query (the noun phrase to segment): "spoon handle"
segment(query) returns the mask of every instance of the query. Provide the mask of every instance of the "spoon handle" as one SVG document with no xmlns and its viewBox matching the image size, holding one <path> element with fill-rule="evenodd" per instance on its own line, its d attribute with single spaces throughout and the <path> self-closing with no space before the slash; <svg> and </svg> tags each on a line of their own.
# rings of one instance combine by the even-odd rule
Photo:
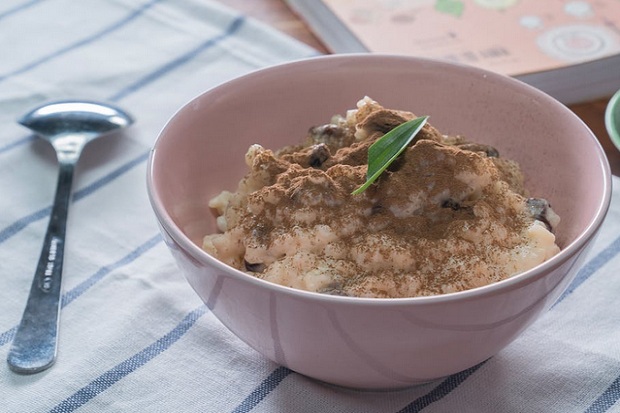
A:
<svg viewBox="0 0 620 413">
<path fill-rule="evenodd" d="M 75 162 L 61 162 L 59 172 L 56 193 L 43 246 L 21 322 L 17 329 L 7 360 L 10 368 L 17 373 L 26 374 L 33 374 L 49 368 L 54 362 L 57 354 L 57 342 L 61 297 L 61 284 L 66 228 L 71 192 Z"/>
</svg>

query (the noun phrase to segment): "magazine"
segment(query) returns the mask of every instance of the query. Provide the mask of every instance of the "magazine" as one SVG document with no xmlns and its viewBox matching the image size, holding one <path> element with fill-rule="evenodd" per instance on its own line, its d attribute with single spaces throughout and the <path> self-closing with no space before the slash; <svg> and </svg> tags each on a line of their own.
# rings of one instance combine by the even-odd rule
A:
<svg viewBox="0 0 620 413">
<path fill-rule="evenodd" d="M 620 0 L 356 0 L 286 0 L 333 53 L 370 52 L 407 55 L 450 61 L 475 66 L 517 78 L 542 90 L 566 104 L 576 103 L 610 96 L 620 88 Z"/>
</svg>

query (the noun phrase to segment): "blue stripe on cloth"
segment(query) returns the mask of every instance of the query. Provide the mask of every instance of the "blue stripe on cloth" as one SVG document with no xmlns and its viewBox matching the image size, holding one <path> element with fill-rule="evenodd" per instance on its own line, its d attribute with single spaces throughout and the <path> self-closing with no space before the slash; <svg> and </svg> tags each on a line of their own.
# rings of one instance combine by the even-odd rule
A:
<svg viewBox="0 0 620 413">
<path fill-rule="evenodd" d="M 141 154 L 137 157 L 122 165 L 118 168 L 89 185 L 74 194 L 73 200 L 76 201 L 81 199 L 109 183 L 138 165 L 146 161 L 148 158 L 149 151 Z M 50 216 L 52 206 L 50 205 L 17 220 L 7 227 L 0 231 L 0 245 L 32 223 Z"/>
<path fill-rule="evenodd" d="M 243 400 L 231 413 L 246 413 L 252 410 L 256 406 L 292 372 L 290 369 L 283 367 L 278 367 L 250 393 L 250 395 Z"/>
<path fill-rule="evenodd" d="M 397 413 L 417 413 L 431 404 L 442 399 L 463 383 L 467 378 L 481 367 L 486 361 L 461 372 L 451 375 L 443 381 L 436 387 L 428 393 L 418 398 Z"/>
<path fill-rule="evenodd" d="M 45 0 L 32 0 L 25 3 L 16 6 L 1 13 L 0 14 L 0 20 L 7 17 L 17 13 L 25 10 Z"/>
<path fill-rule="evenodd" d="M 146 151 L 136 157 L 123 165 L 85 187 L 77 191 L 73 195 L 73 200 L 76 201 L 80 200 L 96 191 L 102 187 L 108 184 L 127 172 L 146 161 L 148 159 L 150 151 Z"/>
<path fill-rule="evenodd" d="M 558 302 L 563 299 L 577 288 L 602 266 L 618 255 L 620 248 L 620 237 L 598 254 L 582 268 L 573 282 L 566 291 L 560 298 Z M 600 413 L 605 412 L 620 400 L 620 374 L 610 385 L 592 404 L 584 413 Z"/>
<path fill-rule="evenodd" d="M 12 223 L 12 224 L 0 231 L 0 244 L 4 242 L 23 229 L 31 223 L 47 217 L 49 217 L 52 208 L 49 205 L 48 207 L 41 209 L 22 218 Z"/>
<path fill-rule="evenodd" d="M 50 413 L 65 413 L 72 412 L 79 408 L 104 391 L 122 379 L 146 364 L 151 360 L 169 348 L 189 331 L 199 318 L 207 312 L 207 307 L 202 305 L 185 316 L 185 317 L 175 328 L 141 351 L 104 373 L 50 410 Z"/>
<path fill-rule="evenodd" d="M 106 99 L 112 102 L 116 102 L 122 99 L 159 79 L 186 63 L 190 61 L 204 51 L 216 45 L 226 38 L 235 34 L 239 29 L 245 20 L 245 16 L 239 16 L 233 20 L 223 33 L 207 40 L 194 49 L 179 57 L 172 60 L 161 67 L 148 74 Z M 35 139 L 35 136 L 28 136 L 0 147 L 0 154 L 27 143 Z"/>
<path fill-rule="evenodd" d="M 591 260 L 587 264 L 582 267 L 573 281 L 567 288 L 554 305 L 555 305 L 561 301 L 569 295 L 598 270 L 615 257 L 620 251 L 620 237 L 618 237 L 607 247 L 600 252 Z"/>
<path fill-rule="evenodd" d="M 588 408 L 584 413 L 602 413 L 608 411 L 620 398 L 620 375 L 612 383 Z"/>
<path fill-rule="evenodd" d="M 214 46 L 223 40 L 237 32 L 245 20 L 245 16 L 237 16 L 222 34 L 207 40 L 195 48 L 159 68 L 148 75 L 142 78 L 133 84 L 128 86 L 109 98 L 113 102 L 117 101 L 134 92 L 135 90 L 140 89 L 151 83 L 180 66 L 190 61 L 200 53 Z"/>
<path fill-rule="evenodd" d="M 62 298 L 62 306 L 63 308 L 80 296 L 111 272 L 132 262 L 141 256 L 162 241 L 163 241 L 161 234 L 157 234 L 139 246 L 121 259 L 111 264 L 100 268 L 96 273 L 92 275 L 72 289 L 64 294 Z"/>
<path fill-rule="evenodd" d="M 24 137 L 4 145 L 0 147 L 0 154 L 1 154 L 15 148 L 31 142 L 35 140 L 37 138 L 33 135 L 29 135 L 29 136 Z"/>
<path fill-rule="evenodd" d="M 145 242 L 119 260 L 109 265 L 102 267 L 96 272 L 74 288 L 63 294 L 62 299 L 62 309 L 84 293 L 111 272 L 134 261 L 163 240 L 160 233 Z M 0 335 L 0 347 L 12 341 L 18 326 L 14 326 Z"/>
<path fill-rule="evenodd" d="M 0 76 L 0 82 L 1 82 L 11 77 L 22 74 L 39 66 L 55 58 L 77 49 L 95 41 L 102 37 L 111 33 L 121 28 L 138 17 L 147 10 L 162 0 L 151 0 L 151 1 L 141 6 L 122 19 L 114 23 L 100 31 L 62 48 L 54 52 L 42 57 L 8 73 Z"/>
<path fill-rule="evenodd" d="M 11 328 L 0 335 L 0 346 L 4 346 L 6 344 L 12 341 L 15 335 L 17 329 L 17 325 L 16 325 Z"/>
</svg>

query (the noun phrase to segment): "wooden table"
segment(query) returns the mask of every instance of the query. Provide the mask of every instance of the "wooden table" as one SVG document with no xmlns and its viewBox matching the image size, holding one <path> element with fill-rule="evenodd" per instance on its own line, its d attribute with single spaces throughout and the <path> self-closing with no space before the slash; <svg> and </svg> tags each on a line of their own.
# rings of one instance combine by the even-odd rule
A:
<svg viewBox="0 0 620 413">
<path fill-rule="evenodd" d="M 293 13 L 283 0 L 219 0 L 224 4 L 236 9 L 247 15 L 257 19 L 303 42 L 324 53 L 328 53 L 327 47 L 309 30 L 308 26 Z M 620 175 L 620 152 L 615 147 L 608 136 L 604 123 L 604 113 L 609 97 L 593 101 L 569 106 L 591 129 L 600 141 L 607 155 L 614 175 Z"/>
</svg>

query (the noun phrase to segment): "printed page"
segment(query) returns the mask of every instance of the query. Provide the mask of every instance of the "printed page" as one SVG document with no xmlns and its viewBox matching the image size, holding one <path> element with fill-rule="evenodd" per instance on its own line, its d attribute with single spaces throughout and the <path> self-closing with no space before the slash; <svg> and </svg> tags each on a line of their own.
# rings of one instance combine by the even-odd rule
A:
<svg viewBox="0 0 620 413">
<path fill-rule="evenodd" d="M 508 75 L 518 75 L 554 69 L 563 66 L 592 60 L 620 53 L 620 0 L 394 0 L 322 0 L 340 18 L 370 51 L 403 54 L 434 58 L 473 65 Z"/>
</svg>

